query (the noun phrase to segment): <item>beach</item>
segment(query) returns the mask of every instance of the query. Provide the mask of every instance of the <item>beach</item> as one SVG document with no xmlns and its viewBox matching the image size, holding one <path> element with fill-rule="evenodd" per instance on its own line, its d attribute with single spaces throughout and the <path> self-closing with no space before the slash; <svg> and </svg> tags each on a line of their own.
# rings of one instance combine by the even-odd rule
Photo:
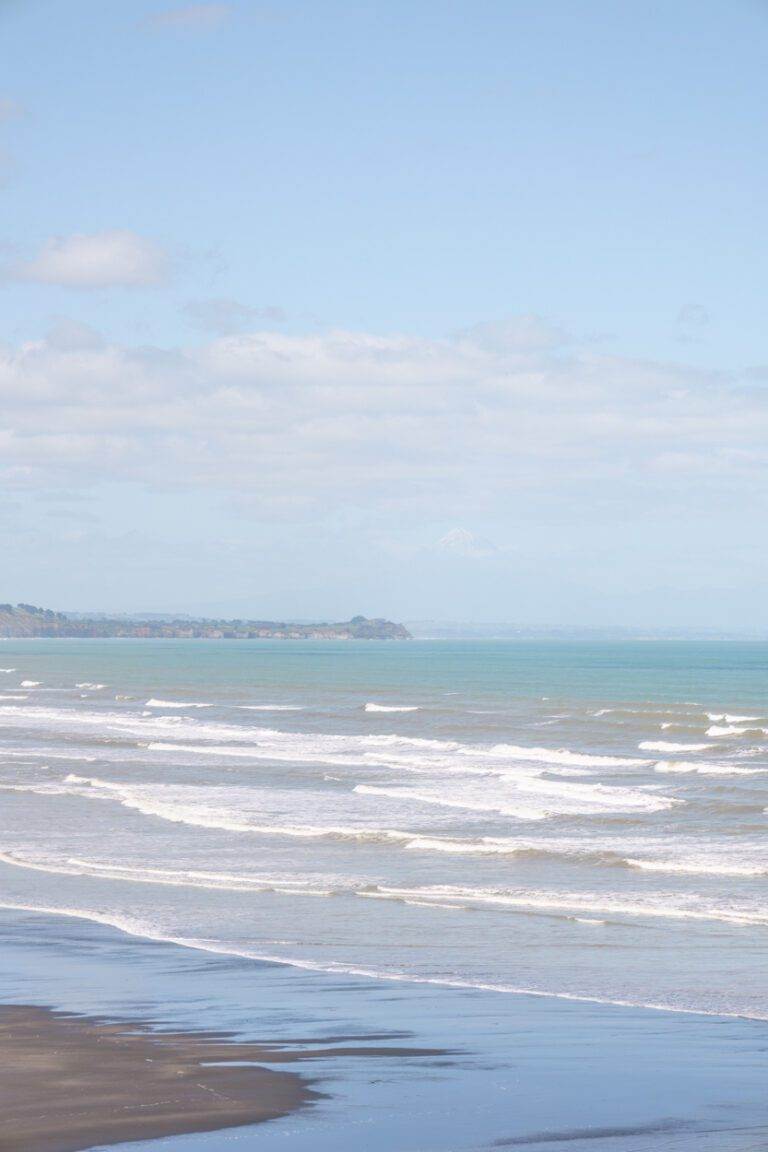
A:
<svg viewBox="0 0 768 1152">
<path fill-rule="evenodd" d="M 121 1069 L 146 1045 L 159 1045 L 181 1084 L 201 1066 L 228 1101 L 198 1112 L 196 1097 L 169 1097 L 144 1130 L 142 1078 L 120 1075 L 94 1094 L 83 1119 L 97 1145 L 164 1137 L 175 1149 L 216 1149 L 251 1138 L 262 1149 L 329 1150 L 351 1141 L 374 1152 L 443 1152 L 509 1146 L 633 1149 L 749 1149 L 765 1137 L 764 1052 L 768 1019 L 765 809 L 768 804 L 768 722 L 763 705 L 768 646 L 759 644 L 579 644 L 32 640 L 3 642 L 0 663 L 0 998 L 5 1008 L 36 1013 L 48 1028 L 77 1028 L 79 1061 L 106 1035 Z M 54 1096 L 65 1070 L 26 1076 L 49 1044 L 42 1031 L 37 1046 L 6 1064 L 7 1127 Z M 120 1103 L 119 1131 L 103 1109 L 117 1083 L 132 1090 Z M 86 1135 L 61 1131 L 45 1152 L 85 1147 Z M 216 1042 L 227 1049 L 214 1070 L 201 1057 Z"/>
</svg>

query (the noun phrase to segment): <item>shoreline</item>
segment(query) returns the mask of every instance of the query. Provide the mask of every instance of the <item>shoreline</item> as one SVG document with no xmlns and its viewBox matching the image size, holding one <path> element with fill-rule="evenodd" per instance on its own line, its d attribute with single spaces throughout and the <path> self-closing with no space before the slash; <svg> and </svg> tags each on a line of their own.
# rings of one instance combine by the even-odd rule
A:
<svg viewBox="0 0 768 1152">
<path fill-rule="evenodd" d="M 647 1002 L 604 998 L 573 993 L 463 981 L 454 979 L 390 973 L 346 965 L 332 966 L 319 963 L 240 950 L 211 942 L 180 937 L 168 937 L 146 931 L 135 931 L 107 913 L 101 916 L 82 910 L 0 902 L 0 912 L 20 913 L 73 920 L 108 928 L 132 940 L 179 948 L 209 956 L 225 958 L 335 978 L 347 978 L 372 981 L 383 984 L 473 992 L 502 996 L 526 998 L 661 1014 L 768 1025 L 768 1017 L 735 1012 L 731 1013 Z"/>
</svg>

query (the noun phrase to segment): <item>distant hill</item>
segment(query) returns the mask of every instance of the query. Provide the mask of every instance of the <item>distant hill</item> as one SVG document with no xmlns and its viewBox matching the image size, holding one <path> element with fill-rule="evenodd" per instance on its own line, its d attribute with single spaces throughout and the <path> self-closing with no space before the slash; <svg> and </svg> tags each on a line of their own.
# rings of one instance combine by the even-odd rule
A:
<svg viewBox="0 0 768 1152">
<path fill-rule="evenodd" d="M 110 617 L 99 615 L 68 614 L 21 603 L 16 605 L 0 604 L 0 638 L 39 637 L 44 638 L 171 638 L 236 639 L 318 639 L 345 640 L 349 639 L 404 640 L 412 637 L 402 625 L 378 618 L 372 620 L 359 615 L 344 623 L 302 623 L 181 618 L 166 618 Z"/>
</svg>

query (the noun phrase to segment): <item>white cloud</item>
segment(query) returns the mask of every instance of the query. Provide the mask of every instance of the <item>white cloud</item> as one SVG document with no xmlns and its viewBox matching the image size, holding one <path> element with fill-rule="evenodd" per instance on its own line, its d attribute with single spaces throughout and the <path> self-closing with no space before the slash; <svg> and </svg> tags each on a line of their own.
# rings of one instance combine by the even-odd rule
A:
<svg viewBox="0 0 768 1152">
<path fill-rule="evenodd" d="M 596 507 L 626 507 L 629 500 L 652 516 L 658 507 L 697 505 L 768 495 L 768 392 L 738 375 L 596 355 L 574 347 L 566 353 L 512 345 L 498 351 L 468 336 L 447 340 L 341 332 L 307 336 L 268 331 L 215 339 L 199 348 L 177 350 L 118 347 L 101 342 L 90 330 L 59 326 L 49 339 L 0 352 L 0 482 L 6 488 L 75 487 L 101 481 L 133 481 L 159 488 L 206 489 L 232 493 L 269 515 L 339 508 L 378 509 L 384 516 L 485 521 L 550 496 L 579 519 Z"/>
<path fill-rule="evenodd" d="M 60 317 L 55 320 L 47 336 L 47 345 L 53 350 L 65 352 L 100 349 L 106 346 L 106 342 L 98 331 L 87 325 L 74 321 L 67 317 Z"/>
<path fill-rule="evenodd" d="M 183 310 L 193 324 L 203 330 L 218 335 L 228 335 L 243 331 L 257 322 L 282 322 L 287 318 L 281 306 L 273 305 L 254 307 L 226 298 L 208 298 L 188 302 Z"/>
<path fill-rule="evenodd" d="M 473 344 L 497 351 L 537 352 L 550 351 L 563 347 L 572 341 L 569 335 L 561 328 L 540 317 L 533 315 L 507 317 L 501 320 L 479 324 L 462 332 L 460 336 L 468 340 Z"/>
<path fill-rule="evenodd" d="M 162 282 L 168 274 L 168 259 L 164 251 L 152 242 L 128 230 L 114 229 L 96 233 L 58 237 L 48 240 L 36 256 L 12 269 L 10 274 L 15 278 L 40 283 L 85 289 L 109 287 L 132 287 L 153 286 Z"/>
<path fill-rule="evenodd" d="M 195 3 L 159 12 L 151 17 L 145 22 L 150 26 L 160 29 L 203 30 L 214 28 L 219 26 L 232 15 L 232 5 L 228 3 Z"/>
</svg>

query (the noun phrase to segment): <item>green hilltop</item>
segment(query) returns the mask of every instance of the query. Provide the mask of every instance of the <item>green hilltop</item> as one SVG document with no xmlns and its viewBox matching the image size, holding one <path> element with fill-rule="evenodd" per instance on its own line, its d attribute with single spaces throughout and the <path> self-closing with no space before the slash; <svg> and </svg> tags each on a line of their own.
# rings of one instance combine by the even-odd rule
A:
<svg viewBox="0 0 768 1152">
<path fill-rule="evenodd" d="M 28 604 L 15 604 L 0 604 L 0 638 L 122 638 L 283 639 L 311 639 L 344 640 L 353 639 L 398 640 L 410 639 L 411 635 L 403 625 L 379 618 L 371 619 L 357 615 L 347 622 L 325 623 L 274 622 L 236 619 L 232 620 L 159 617 L 147 618 L 128 616 L 86 615 L 58 612 Z"/>
</svg>

